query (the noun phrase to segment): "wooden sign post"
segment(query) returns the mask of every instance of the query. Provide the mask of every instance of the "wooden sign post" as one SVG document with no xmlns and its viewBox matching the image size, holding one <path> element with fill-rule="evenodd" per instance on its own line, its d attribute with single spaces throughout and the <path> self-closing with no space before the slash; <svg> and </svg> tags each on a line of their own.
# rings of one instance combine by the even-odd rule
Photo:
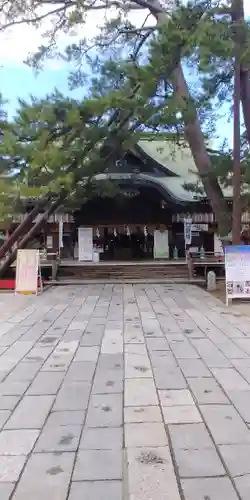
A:
<svg viewBox="0 0 250 500">
<path fill-rule="evenodd" d="M 16 271 L 15 290 L 15 294 L 19 293 L 22 294 L 38 294 L 38 291 L 42 292 L 42 279 L 41 274 L 40 255 L 39 250 L 33 249 L 20 249 L 17 253 Z"/>
</svg>

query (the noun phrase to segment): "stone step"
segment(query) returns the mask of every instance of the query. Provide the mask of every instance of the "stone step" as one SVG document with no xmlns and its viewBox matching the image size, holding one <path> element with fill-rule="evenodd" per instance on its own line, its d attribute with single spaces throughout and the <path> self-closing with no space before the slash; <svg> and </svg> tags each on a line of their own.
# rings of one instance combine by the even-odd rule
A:
<svg viewBox="0 0 250 500">
<path fill-rule="evenodd" d="M 147 264 L 145 265 L 140 264 L 136 265 L 126 265 L 106 264 L 66 266 L 61 265 L 57 274 L 58 279 L 72 279 L 97 280 L 99 279 L 108 281 L 112 279 L 128 280 L 151 279 L 183 279 L 188 280 L 188 269 L 186 264 L 178 265 L 166 265 L 166 266 L 152 263 L 152 265 Z"/>
</svg>

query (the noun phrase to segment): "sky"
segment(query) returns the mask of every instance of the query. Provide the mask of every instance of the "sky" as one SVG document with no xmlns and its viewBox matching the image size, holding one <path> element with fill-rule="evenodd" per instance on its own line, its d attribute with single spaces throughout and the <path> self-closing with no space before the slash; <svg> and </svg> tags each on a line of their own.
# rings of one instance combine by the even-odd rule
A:
<svg viewBox="0 0 250 500">
<path fill-rule="evenodd" d="M 64 94 L 80 98 L 83 93 L 82 89 L 78 89 L 71 94 L 68 88 L 68 78 L 69 66 L 63 61 L 51 60 L 46 63 L 43 70 L 37 74 L 23 62 L 30 52 L 35 52 L 42 42 L 42 33 L 49 27 L 45 22 L 40 29 L 25 25 L 18 25 L 4 32 L 0 33 L 0 90 L 7 101 L 6 109 L 10 118 L 14 115 L 18 104 L 18 98 L 28 99 L 31 94 L 41 97 L 50 92 L 56 87 Z M 102 23 L 103 15 L 103 11 L 96 11 L 95 13 L 88 16 L 84 29 L 84 36 L 90 37 L 97 33 Z M 223 129 L 223 134 L 222 138 L 227 137 L 230 144 L 232 137 L 232 126 L 223 118 L 218 125 L 219 136 Z M 58 42 L 61 48 L 65 47 L 67 43 L 71 43 L 78 39 L 80 34 L 77 32 L 70 36 L 63 33 Z M 134 11 L 131 20 L 135 25 L 141 26 L 142 20 L 145 16 L 142 11 Z M 250 0 L 245 0 L 245 13 L 250 16 Z M 148 25 L 153 25 L 152 18 L 147 20 Z"/>
</svg>

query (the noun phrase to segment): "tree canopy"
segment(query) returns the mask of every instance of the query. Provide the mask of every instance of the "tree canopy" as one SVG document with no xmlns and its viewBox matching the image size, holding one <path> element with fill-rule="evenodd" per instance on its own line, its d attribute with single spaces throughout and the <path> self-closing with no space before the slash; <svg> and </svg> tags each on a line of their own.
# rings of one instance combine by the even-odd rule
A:
<svg viewBox="0 0 250 500">
<path fill-rule="evenodd" d="M 109 182 L 101 189 L 95 175 L 105 173 L 107 165 L 122 157 L 126 148 L 137 141 L 141 133 L 149 130 L 155 133 L 164 131 L 172 134 L 173 140 L 179 141 L 180 136 L 184 136 L 191 151 L 205 191 L 218 220 L 221 233 L 228 231 L 231 223 L 227 204 L 222 192 L 221 183 L 230 184 L 232 176 L 232 151 L 224 145 L 211 160 L 207 142 L 214 137 L 221 104 L 232 100 L 232 87 L 235 56 L 239 57 L 241 68 L 241 92 L 244 120 L 243 129 L 244 145 L 244 161 L 242 165 L 242 187 L 249 183 L 247 165 L 250 136 L 250 86 L 248 71 L 250 60 L 250 29 L 248 21 L 244 19 L 243 2 L 198 0 L 161 3 L 157 0 L 133 0 L 126 2 L 107 0 L 76 0 L 59 2 L 52 0 L 3 1 L 2 10 L 2 30 L 20 23 L 32 24 L 40 28 L 46 24 L 43 42 L 38 51 L 29 58 L 28 63 L 40 70 L 47 59 L 56 57 L 75 65 L 69 73 L 69 84 L 71 88 L 82 87 L 84 95 L 82 102 L 70 99 L 56 92 L 39 101 L 33 97 L 29 103 L 21 102 L 16 119 L 5 129 L 4 154 L 13 161 L 21 182 L 31 189 L 38 187 L 45 196 L 62 191 L 77 194 L 78 190 L 87 197 L 97 190 L 109 191 Z M 98 12 L 103 14 L 102 28 L 93 36 L 83 36 L 89 17 Z M 140 25 L 133 23 L 133 14 L 138 11 L 142 20 Z M 62 45 L 61 35 L 68 37 L 69 43 Z M 72 42 L 70 36 L 75 31 L 79 36 Z"/>
</svg>

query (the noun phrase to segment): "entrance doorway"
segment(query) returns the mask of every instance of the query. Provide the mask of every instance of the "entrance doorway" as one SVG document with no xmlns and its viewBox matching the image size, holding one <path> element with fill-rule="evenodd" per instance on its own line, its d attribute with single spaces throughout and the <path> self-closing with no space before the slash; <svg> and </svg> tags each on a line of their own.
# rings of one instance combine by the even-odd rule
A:
<svg viewBox="0 0 250 500">
<path fill-rule="evenodd" d="M 146 260 L 153 258 L 153 251 L 154 239 L 153 234 L 151 234 L 146 230 L 145 226 L 137 226 L 134 228 L 130 228 L 127 225 L 122 232 L 122 228 L 113 228 L 107 227 L 98 229 L 99 235 L 95 235 L 93 243 L 95 248 L 99 249 L 100 255 L 100 260 L 113 260 L 117 261 Z"/>
</svg>

